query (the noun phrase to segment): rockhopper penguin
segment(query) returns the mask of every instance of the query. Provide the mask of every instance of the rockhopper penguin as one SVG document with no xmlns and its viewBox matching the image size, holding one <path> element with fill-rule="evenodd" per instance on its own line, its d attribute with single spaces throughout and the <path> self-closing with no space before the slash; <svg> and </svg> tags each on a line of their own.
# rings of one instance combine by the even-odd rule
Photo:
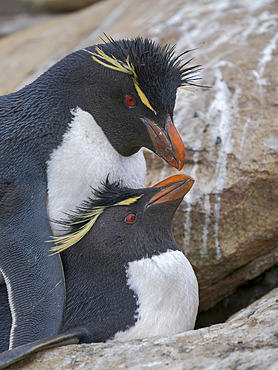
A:
<svg viewBox="0 0 278 370">
<path fill-rule="evenodd" d="M 194 328 L 198 305 L 198 289 L 196 277 L 188 260 L 178 247 L 172 235 L 172 219 L 177 208 L 184 196 L 192 186 L 195 180 L 185 175 L 176 175 L 159 183 L 152 188 L 144 189 L 127 189 L 107 184 L 103 190 L 97 193 L 97 199 L 88 201 L 67 223 L 70 232 L 63 238 L 58 238 L 55 249 L 64 250 L 61 255 L 65 272 L 67 299 L 62 331 L 65 331 L 83 326 L 89 333 L 84 341 L 89 342 L 105 341 L 111 339 L 131 339 L 165 335 L 186 331 Z M 71 247 L 68 246 L 81 237 L 80 241 Z"/>
<path fill-rule="evenodd" d="M 52 338 L 8 351 L 14 353 L 13 357 L 7 352 L 0 355 L 0 365 L 8 355 L 10 361 L 23 356 L 27 353 L 49 346 L 62 344 L 70 339 L 77 342 L 97 342 L 115 339 L 124 340 L 179 333 L 194 328 L 198 305 L 198 287 L 196 277 L 190 264 L 175 242 L 171 228 L 173 216 L 184 195 L 189 191 L 194 181 L 191 177 L 184 175 L 175 175 L 148 189 L 129 189 L 106 183 L 102 190 L 95 192 L 96 197 L 85 202 L 64 224 L 68 231 L 65 236 L 56 238 L 56 251 L 62 251 L 61 255 L 65 273 L 67 298 L 61 334 Z"/>
<path fill-rule="evenodd" d="M 143 38 L 115 41 L 110 39 L 105 43 L 74 52 L 60 61 L 29 85 L 14 93 L 0 97 L 0 268 L 7 287 L 12 320 L 9 346 L 12 348 L 59 332 L 63 317 L 65 291 L 63 271 L 59 254 L 49 256 L 49 238 L 52 233 L 49 219 L 60 219 L 66 213 L 80 205 L 90 194 L 90 186 L 97 188 L 109 173 L 111 181 L 121 181 L 124 186 L 137 188 L 145 185 L 145 162 L 140 148 L 145 147 L 156 153 L 173 166 L 179 169 L 183 167 L 185 156 L 183 143 L 173 124 L 173 112 L 177 88 L 194 84 L 199 67 L 181 63 L 181 56 L 174 56 L 174 49 Z M 59 227 L 53 223 L 54 234 L 59 235 Z"/>
</svg>

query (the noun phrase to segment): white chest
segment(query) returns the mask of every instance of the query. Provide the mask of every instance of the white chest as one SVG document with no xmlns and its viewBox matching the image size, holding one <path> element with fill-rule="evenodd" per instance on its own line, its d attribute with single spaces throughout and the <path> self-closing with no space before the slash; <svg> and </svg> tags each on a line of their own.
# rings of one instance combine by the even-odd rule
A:
<svg viewBox="0 0 278 370">
<path fill-rule="evenodd" d="M 133 290 L 137 299 L 138 308 L 136 324 L 127 331 L 117 333 L 114 339 L 125 340 L 173 334 L 193 329 L 195 323 L 198 307 L 199 300 L 198 295 L 198 283 L 192 267 L 187 259 L 181 251 L 170 251 L 151 258 L 147 258 L 129 263 L 127 267 L 127 282 L 131 290 Z"/>
<path fill-rule="evenodd" d="M 59 147 L 53 151 L 47 164 L 48 194 L 48 210 L 50 219 L 56 220 L 65 219 L 65 214 L 76 209 L 83 201 L 92 196 L 92 192 L 91 187 L 98 189 L 101 183 L 106 181 L 108 174 L 110 182 L 117 181 L 122 181 L 123 186 L 134 188 L 140 188 L 145 186 L 146 178 L 146 165 L 142 150 L 130 157 L 123 157 L 115 150 L 107 139 L 101 128 L 97 124 L 91 114 L 78 108 L 73 112 L 74 117 L 67 130 Z M 59 225 L 52 223 L 54 234 L 60 234 Z"/>
</svg>

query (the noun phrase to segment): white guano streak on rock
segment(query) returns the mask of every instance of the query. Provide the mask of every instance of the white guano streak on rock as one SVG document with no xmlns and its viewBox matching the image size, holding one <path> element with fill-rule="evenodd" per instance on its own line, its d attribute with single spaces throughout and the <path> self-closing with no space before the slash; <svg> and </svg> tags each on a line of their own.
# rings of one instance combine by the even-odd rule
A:
<svg viewBox="0 0 278 370">
<path fill-rule="evenodd" d="M 244 125 L 242 134 L 240 143 L 239 152 L 237 156 L 239 157 L 237 158 L 241 158 L 241 154 L 242 150 L 245 140 L 247 133 L 248 128 L 250 121 L 250 117 L 248 116 Z"/>
<path fill-rule="evenodd" d="M 169 15 L 165 24 L 166 29 L 174 26 L 180 29 L 180 34 L 181 36 L 176 44 L 177 54 L 189 49 L 193 49 L 201 45 L 205 41 L 203 29 L 207 29 L 210 30 L 212 28 L 207 26 L 212 22 L 203 16 L 202 24 L 198 24 L 201 18 L 196 15 L 206 11 L 209 4 L 204 4 L 200 8 L 200 4 L 195 6 L 192 2 L 189 5 L 186 3 L 181 6 L 178 12 L 176 11 Z M 184 228 L 185 232 L 184 241 L 184 251 L 186 255 L 189 252 L 190 248 L 192 217 L 191 219 L 192 204 L 195 204 L 196 199 L 198 196 L 198 187 L 194 187 L 186 196 L 184 200 L 187 206 L 185 213 L 185 217 Z M 195 179 L 195 183 L 198 184 L 198 178 L 199 157 L 202 146 L 203 136 L 201 135 L 196 137 L 192 137 L 190 144 L 194 152 L 193 157 L 193 167 L 189 174 Z M 188 93 L 187 97 L 182 100 L 182 106 L 179 110 L 176 105 L 177 117 L 177 121 L 183 121 L 192 102 L 199 98 Z M 211 208 L 207 203 L 209 200 L 209 196 L 206 201 L 205 210 L 206 214 L 205 215 L 206 222 L 204 226 L 204 230 L 205 240 L 201 242 L 200 248 L 202 256 L 207 256 L 207 241 L 208 229 L 210 214 L 206 211 Z M 225 6 L 224 2 L 220 7 Z M 181 122 L 181 129 L 184 127 Z M 176 103 L 179 104 L 179 98 Z"/>
<path fill-rule="evenodd" d="M 253 71 L 254 76 L 256 77 L 257 83 L 259 86 L 260 96 L 262 102 L 263 96 L 263 86 L 268 84 L 268 81 L 264 78 L 263 77 L 265 69 L 267 63 L 272 60 L 272 55 L 277 46 L 278 36 L 278 32 L 277 32 L 270 41 L 266 47 L 262 50 L 261 54 L 262 56 L 258 63 L 258 71 L 254 70 Z"/>
<path fill-rule="evenodd" d="M 166 28 L 175 25 L 176 27 L 180 24 L 179 28 L 182 35 L 177 43 L 177 54 L 189 48 L 194 48 L 200 46 L 210 34 L 214 33 L 218 30 L 219 26 L 217 19 L 217 11 L 222 12 L 230 7 L 225 0 L 218 2 L 216 11 L 211 18 L 196 16 L 203 12 L 206 13 L 211 4 L 206 2 L 201 8 L 199 3 L 196 7 L 186 3 L 173 15 L 168 17 Z M 225 109 L 228 105 L 226 94 L 229 90 L 222 91 L 226 87 L 225 83 L 219 83 L 219 92 L 216 97 L 215 102 L 216 115 L 218 106 L 225 102 L 224 106 L 222 110 L 220 130 L 219 136 L 224 140 L 227 136 L 228 142 L 230 136 L 229 117 L 226 120 L 226 112 L 230 111 Z M 202 259 L 208 257 L 208 232 L 211 221 L 210 189 L 206 189 L 204 199 L 204 210 L 205 216 L 203 228 L 203 237 L 200 246 L 200 255 Z M 190 248 L 190 234 L 192 222 L 191 218 L 192 202 L 195 203 L 198 193 L 193 189 L 186 197 L 184 201 L 187 205 L 184 228 L 185 228 L 184 247 L 185 254 L 187 254 Z M 218 179 L 219 185 L 217 190 L 221 195 L 224 186 L 226 175 L 226 146 L 222 145 L 218 153 L 219 156 L 216 174 L 218 173 Z M 202 147 L 202 140 L 197 139 L 190 143 L 195 151 L 193 157 L 193 167 L 191 175 L 197 184 L 199 153 Z M 218 37 L 217 46 L 228 42 L 229 40 L 242 32 L 242 25 L 233 25 Z M 220 214 L 220 206 L 221 196 L 219 195 L 216 199 L 215 209 L 214 210 L 216 218 L 215 229 L 215 238 L 216 256 L 218 260 L 221 256 L 220 247 L 218 237 L 218 233 Z M 219 62 L 225 65 L 228 62 L 221 62 L 219 56 L 216 60 L 209 60 L 205 68 L 211 63 L 214 67 Z M 178 117 L 182 117 L 187 107 L 180 111 Z M 254 29 L 254 23 L 250 28 Z M 209 123 L 214 121 L 208 119 Z M 215 48 L 215 42 L 212 47 Z M 207 44 L 206 49 L 207 50 L 209 46 Z M 198 23 L 195 22 L 198 18 Z M 225 131 L 227 128 L 227 135 Z"/>
<path fill-rule="evenodd" d="M 191 218 L 192 202 L 192 198 L 193 192 L 189 192 L 191 193 L 188 193 L 186 198 L 185 201 L 187 205 L 187 207 L 185 217 L 185 229 L 184 246 L 184 250 L 186 256 L 189 251 L 190 247 L 190 234 L 192 221 Z M 191 175 L 197 182 L 197 173 L 198 165 L 199 151 L 196 151 L 193 156 L 193 159 L 194 165 L 192 169 Z"/>
<path fill-rule="evenodd" d="M 215 232 L 214 237 L 215 235 L 215 244 L 216 258 L 217 260 L 221 259 L 222 255 L 221 249 L 218 236 L 219 229 L 220 215 L 221 199 L 221 195 L 219 194 L 217 194 L 215 198 L 215 204 L 214 208 L 215 216 L 215 223 L 214 228 Z"/>
<path fill-rule="evenodd" d="M 268 62 L 272 60 L 272 55 L 274 50 L 276 49 L 277 45 L 276 46 L 278 39 L 278 32 L 277 32 L 270 41 L 268 45 L 265 47 L 261 53 L 262 57 L 259 61 L 258 65 L 259 69 L 259 76 L 262 77 L 264 73 L 265 67 Z"/>
<path fill-rule="evenodd" d="M 261 107 L 262 116 L 261 116 L 263 123 L 264 121 L 264 90 L 263 86 L 267 85 L 269 84 L 267 80 L 264 76 L 265 68 L 268 62 L 272 60 L 273 51 L 275 50 L 277 46 L 278 36 L 278 32 L 276 32 L 270 41 L 262 51 L 261 53 L 261 57 L 258 63 L 258 71 L 253 70 L 253 73 L 256 78 L 259 89 L 259 92 Z M 265 150 L 264 157 L 261 162 L 264 162 L 267 155 L 269 154 Z"/>
<path fill-rule="evenodd" d="M 210 201 L 210 196 L 209 194 L 205 194 L 204 199 L 204 204 L 205 218 L 203 230 L 202 245 L 201 243 L 200 254 L 201 258 L 207 258 L 208 256 L 208 250 L 207 246 L 208 236 L 208 232 L 210 224 L 210 212 L 211 208 Z"/>
<path fill-rule="evenodd" d="M 221 201 L 221 197 L 225 184 L 227 176 L 227 160 L 228 154 L 232 152 L 233 145 L 232 132 L 232 118 L 234 100 L 222 75 L 220 67 L 216 65 L 215 72 L 215 81 L 214 88 L 216 92 L 215 97 L 212 101 L 209 107 L 208 114 L 211 122 L 215 121 L 216 128 L 215 133 L 221 140 L 221 142 L 216 149 L 218 156 L 216 164 L 215 173 L 216 180 L 215 181 L 215 200 L 214 211 L 215 215 L 214 234 L 215 241 L 216 259 L 219 260 L 222 255 L 218 237 L 220 217 Z M 222 66 L 226 63 L 222 61 L 220 64 Z M 237 96 L 238 92 L 236 90 L 235 95 Z"/>
<path fill-rule="evenodd" d="M 203 139 L 203 135 L 195 135 L 191 132 L 188 132 L 188 126 L 184 124 L 185 119 L 188 115 L 188 111 L 190 107 L 193 103 L 195 99 L 198 99 L 198 96 L 191 92 L 180 90 L 178 92 L 174 119 L 176 126 L 182 137 L 186 135 L 188 140 L 188 135 L 190 135 L 190 145 L 193 151 L 194 151 L 192 161 L 193 159 L 193 166 L 191 171 L 186 171 L 186 173 L 193 177 L 195 181 L 195 184 L 198 184 L 198 178 L 199 156 L 201 151 Z M 184 201 L 187 207 L 185 211 L 185 215 L 184 230 L 185 234 L 184 239 L 184 251 L 186 255 L 190 249 L 191 229 L 192 221 L 191 217 L 192 205 L 193 203 L 194 205 L 198 196 L 198 185 L 194 186 L 184 199 Z"/>
</svg>

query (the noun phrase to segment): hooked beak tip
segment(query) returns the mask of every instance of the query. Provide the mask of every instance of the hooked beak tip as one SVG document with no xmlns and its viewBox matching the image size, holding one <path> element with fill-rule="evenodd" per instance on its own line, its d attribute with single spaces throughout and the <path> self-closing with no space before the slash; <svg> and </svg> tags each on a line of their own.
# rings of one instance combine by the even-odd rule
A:
<svg viewBox="0 0 278 370">
<path fill-rule="evenodd" d="M 176 164 L 177 165 L 172 164 L 180 171 L 182 169 L 185 163 L 185 148 L 182 140 L 172 121 L 169 119 L 167 123 L 166 129 L 168 134 L 169 140 L 173 148 L 173 152 Z"/>
<path fill-rule="evenodd" d="M 178 174 L 180 175 L 175 175 L 165 179 L 161 181 L 152 187 L 158 188 L 162 189 L 150 199 L 147 206 L 164 203 L 181 199 L 189 192 L 193 185 L 195 181 L 192 177 L 184 174 Z"/>
<path fill-rule="evenodd" d="M 155 148 L 157 154 L 169 164 L 176 168 L 180 171 L 183 167 L 185 162 L 185 150 L 183 142 L 170 117 L 168 117 L 165 131 L 163 130 L 151 120 L 144 118 L 142 120 L 146 125 L 152 142 Z"/>
</svg>

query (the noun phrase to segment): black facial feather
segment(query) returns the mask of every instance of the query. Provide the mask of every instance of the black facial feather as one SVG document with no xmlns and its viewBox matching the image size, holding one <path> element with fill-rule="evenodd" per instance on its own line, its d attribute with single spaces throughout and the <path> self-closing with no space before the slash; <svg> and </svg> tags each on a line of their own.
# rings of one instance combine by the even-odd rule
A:
<svg viewBox="0 0 278 370">
<path fill-rule="evenodd" d="M 121 62 L 126 63 L 128 57 L 133 66 L 138 78 L 138 82 L 140 87 L 147 97 L 156 111 L 158 111 L 162 108 L 169 113 L 173 112 L 175 101 L 176 92 L 177 88 L 190 85 L 199 86 L 194 82 L 199 79 L 198 72 L 201 70 L 199 65 L 187 67 L 192 59 L 182 63 L 181 57 L 190 52 L 191 50 L 186 51 L 177 56 L 174 55 L 176 47 L 168 45 L 162 46 L 155 41 L 139 37 L 132 39 L 125 39 L 117 41 L 106 35 L 108 41 L 103 44 L 98 45 L 107 55 L 112 56 Z"/>
<path fill-rule="evenodd" d="M 66 219 L 62 220 L 50 220 L 64 227 L 65 234 L 74 232 L 81 228 L 82 226 L 88 222 L 88 218 L 92 217 L 91 215 L 93 211 L 103 207 L 107 207 L 112 206 L 118 203 L 131 198 L 145 194 L 139 190 L 138 191 L 124 187 L 118 182 L 110 183 L 107 176 L 106 182 L 101 184 L 100 188 L 96 189 L 92 188 L 92 193 L 94 197 L 90 197 L 81 204 L 77 209 L 70 212 L 66 214 Z"/>
<path fill-rule="evenodd" d="M 120 202 L 133 197 L 143 194 L 141 190 L 136 191 L 136 190 L 125 187 L 124 188 L 120 182 L 116 182 L 110 183 L 108 176 L 106 182 L 101 184 L 101 187 L 98 189 L 91 189 L 96 199 L 90 199 L 86 202 L 86 206 L 90 209 L 94 207 L 104 206 L 104 207 L 113 205 Z"/>
</svg>

